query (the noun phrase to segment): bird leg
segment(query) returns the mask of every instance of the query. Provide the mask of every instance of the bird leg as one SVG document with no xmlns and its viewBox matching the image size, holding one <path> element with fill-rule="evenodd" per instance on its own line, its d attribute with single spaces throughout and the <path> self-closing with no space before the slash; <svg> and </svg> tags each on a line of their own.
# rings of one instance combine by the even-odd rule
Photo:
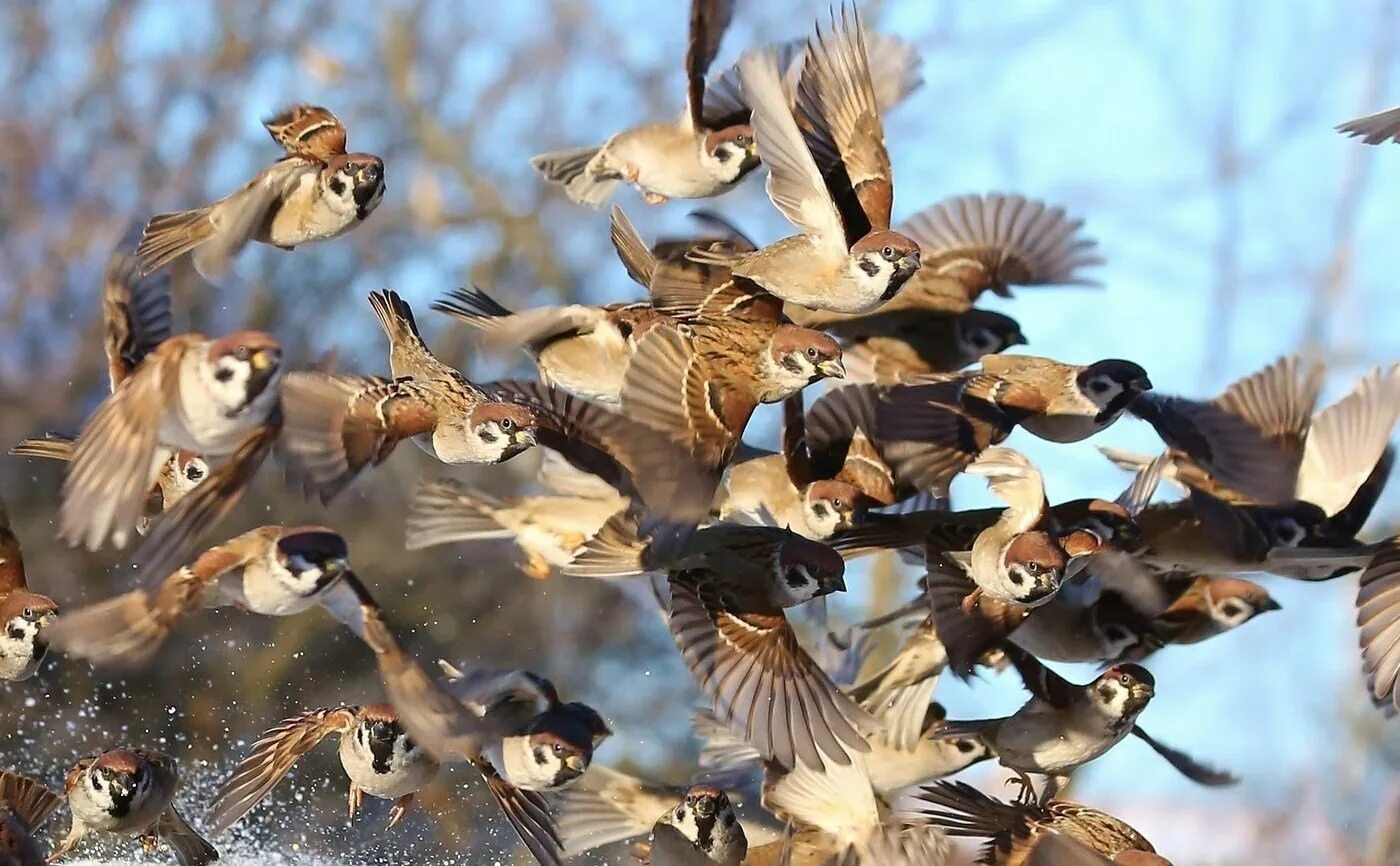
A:
<svg viewBox="0 0 1400 866">
<path fill-rule="evenodd" d="M 56 862 L 69 854 L 76 848 L 79 841 L 87 832 L 87 827 L 75 819 L 67 836 L 62 840 L 60 844 L 50 855 L 44 863 L 51 864 Z"/>
<path fill-rule="evenodd" d="M 363 801 L 363 791 L 356 785 L 352 783 L 349 789 L 349 816 L 352 820 L 361 808 Z"/>
<path fill-rule="evenodd" d="M 404 817 L 413 804 L 415 797 L 414 793 L 409 793 L 398 799 L 390 809 L 389 818 L 389 826 L 392 830 Z"/>
<path fill-rule="evenodd" d="M 547 579 L 551 573 L 551 566 L 538 552 L 528 551 L 526 562 L 520 566 L 523 573 L 532 579 L 541 580 Z"/>
<path fill-rule="evenodd" d="M 973 616 L 980 601 L 982 594 L 982 588 L 976 588 L 963 599 L 961 603 L 961 609 L 964 614 L 968 616 Z"/>
<path fill-rule="evenodd" d="M 640 174 L 640 170 L 638 166 L 629 163 L 624 165 L 622 174 L 627 183 L 632 184 L 636 183 Z"/>
<path fill-rule="evenodd" d="M 1006 780 L 1005 785 L 1016 785 L 1021 789 L 1017 797 L 1018 802 L 1027 804 L 1036 802 L 1037 798 L 1035 792 L 1034 786 L 1030 778 L 1024 771 L 1013 769 L 1014 776 Z"/>
<path fill-rule="evenodd" d="M 154 855 L 158 850 L 158 839 L 155 833 L 146 833 L 139 838 L 144 852 L 148 855 Z"/>
<path fill-rule="evenodd" d="M 647 204 L 658 205 L 666 203 L 669 199 L 665 196 L 654 192 L 645 192 L 642 197 Z"/>
<path fill-rule="evenodd" d="M 1040 801 L 1040 805 L 1044 806 L 1050 802 L 1058 793 L 1066 787 L 1070 779 L 1068 775 L 1053 775 L 1047 775 L 1045 786 L 1042 790 Z"/>
</svg>

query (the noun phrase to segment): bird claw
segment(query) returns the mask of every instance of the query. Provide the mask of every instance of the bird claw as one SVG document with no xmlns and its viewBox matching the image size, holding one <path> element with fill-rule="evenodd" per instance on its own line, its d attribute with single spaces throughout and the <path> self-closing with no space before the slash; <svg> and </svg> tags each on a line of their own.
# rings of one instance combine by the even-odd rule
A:
<svg viewBox="0 0 1400 866">
<path fill-rule="evenodd" d="M 397 800 L 390 810 L 389 815 L 389 828 L 392 829 L 403 820 L 414 801 L 414 795 L 410 793 Z"/>
<path fill-rule="evenodd" d="M 1037 798 L 1033 784 L 1028 776 L 1018 770 L 1016 775 L 1005 780 L 1004 784 L 1008 786 L 1015 785 L 1020 788 L 1020 792 L 1017 796 L 1017 801 L 1024 804 L 1029 804 L 1037 802 Z"/>
<path fill-rule="evenodd" d="M 526 562 L 520 566 L 523 573 L 532 579 L 541 580 L 547 579 L 551 574 L 551 566 L 541 555 L 532 552 L 528 554 Z"/>
<path fill-rule="evenodd" d="M 140 838 L 141 845 L 144 851 L 148 856 L 156 853 L 158 849 L 158 839 L 153 835 L 145 835 Z"/>
<path fill-rule="evenodd" d="M 658 205 L 666 203 L 669 199 L 665 196 L 654 192 L 647 192 L 643 194 L 643 198 L 646 203 L 652 205 Z"/>
</svg>

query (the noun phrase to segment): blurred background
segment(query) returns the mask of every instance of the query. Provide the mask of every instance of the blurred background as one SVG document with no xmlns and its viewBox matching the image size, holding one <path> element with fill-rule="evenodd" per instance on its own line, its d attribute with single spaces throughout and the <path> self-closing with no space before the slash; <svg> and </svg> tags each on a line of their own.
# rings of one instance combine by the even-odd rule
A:
<svg viewBox="0 0 1400 866">
<path fill-rule="evenodd" d="M 338 3 L 327 0 L 159 0 L 53 3 L 9 0 L 0 14 L 0 444 L 48 430 L 74 431 L 106 392 L 97 300 L 103 261 L 132 219 L 209 202 L 237 188 L 279 153 L 258 122 L 294 101 L 326 104 L 348 125 L 351 149 L 379 153 L 387 164 L 387 197 L 368 223 L 345 238 L 285 253 L 255 244 L 217 288 L 176 273 L 176 326 L 215 333 L 246 326 L 274 331 L 299 365 L 337 347 L 342 369 L 384 374 L 386 348 L 364 296 L 392 286 L 418 308 L 427 339 L 444 359 L 483 379 L 526 370 L 523 356 L 478 355 L 468 332 L 426 307 L 449 288 L 477 283 L 511 306 L 636 297 L 607 240 L 606 214 L 579 209 L 541 183 L 526 162 L 533 153 L 601 141 L 623 126 L 680 112 L 686 16 L 683 0 Z M 1400 359 L 1400 307 L 1394 299 L 1400 146 L 1366 147 L 1332 132 L 1335 123 L 1400 102 L 1400 11 L 1387 0 L 1301 0 L 1288 4 L 1194 2 L 1117 4 L 1038 0 L 1010 4 L 892 0 L 861 4 L 868 24 L 909 38 L 923 51 L 925 85 L 885 120 L 898 186 L 895 219 L 960 192 L 1013 191 L 1068 207 L 1102 245 L 1101 289 L 1027 290 L 991 305 L 1017 316 L 1034 352 L 1078 363 L 1117 355 L 1142 362 L 1160 391 L 1204 398 L 1288 351 L 1326 359 L 1332 399 L 1373 365 Z M 1076 778 L 1074 798 L 1124 815 L 1177 864 L 1400 864 L 1400 736 L 1365 703 L 1353 630 L 1354 578 L 1323 584 L 1268 583 L 1285 608 L 1218 640 L 1154 657 L 1159 694 L 1143 719 L 1155 736 L 1244 776 L 1238 788 L 1195 788 L 1136 742 L 1125 743 Z M 442 647 L 465 665 L 531 667 L 600 709 L 618 731 L 597 759 L 675 783 L 689 776 L 696 749 L 685 719 L 697 696 L 660 618 L 633 595 L 580 579 L 523 577 L 507 548 L 402 551 L 402 516 L 419 480 L 450 474 L 505 493 L 529 481 L 533 455 L 487 471 L 449 470 L 407 446 L 325 512 L 288 494 L 271 465 L 220 537 L 266 522 L 327 521 L 349 537 L 357 566 L 414 645 Z M 182 800 L 197 816 L 237 754 L 276 720 L 311 707 L 381 700 L 369 655 L 321 613 L 274 621 L 222 610 L 193 617 L 147 674 L 114 681 L 58 659 L 27 683 L 0 685 L 0 761 L 57 781 L 79 754 L 123 742 L 177 754 L 190 785 Z M 345 781 L 328 743 L 234 833 L 231 851 L 299 863 L 526 862 L 472 772 L 448 773 L 403 828 L 385 833 L 386 802 L 345 824 Z M 26 548 L 31 584 L 67 604 L 96 601 L 125 586 L 121 552 L 74 553 L 52 539 L 61 466 L 0 458 L 0 486 Z M 1115 494 L 1126 482 L 1090 446 L 1053 446 L 1017 435 L 1010 441 L 1042 465 L 1052 499 Z M 719 63 L 762 41 L 806 36 L 826 5 L 815 0 L 741 1 Z M 1014 674 L 940 690 L 952 718 L 1007 712 L 1024 700 Z M 885 566 L 862 576 L 835 608 L 851 618 L 883 610 L 910 594 L 916 574 Z M 764 243 L 788 233 L 756 178 L 712 205 Z M 686 203 L 650 208 L 629 193 L 619 200 L 646 237 L 686 230 Z M 1095 442 L 1152 450 L 1150 428 L 1125 420 Z M 1400 501 L 1391 491 L 1363 536 L 1392 533 Z M 960 506 L 990 501 L 966 478 L 954 489 Z M 770 414 L 749 429 L 755 443 L 776 446 Z M 587 862 L 628 862 L 618 850 Z"/>
</svg>

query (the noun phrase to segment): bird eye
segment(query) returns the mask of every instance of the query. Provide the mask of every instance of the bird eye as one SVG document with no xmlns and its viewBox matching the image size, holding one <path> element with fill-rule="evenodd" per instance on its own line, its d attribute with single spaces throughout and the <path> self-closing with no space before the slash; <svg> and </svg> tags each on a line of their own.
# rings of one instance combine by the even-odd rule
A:
<svg viewBox="0 0 1400 866">
<path fill-rule="evenodd" d="M 515 422 L 508 418 L 501 420 L 500 425 L 503 430 L 508 432 L 515 428 Z"/>
<path fill-rule="evenodd" d="M 814 359 L 817 357 L 818 353 L 817 349 L 814 347 L 808 347 L 806 350 L 806 354 L 809 358 Z"/>
<path fill-rule="evenodd" d="M 1120 683 L 1125 686 L 1130 686 L 1132 683 L 1132 679 L 1130 675 L 1123 673 L 1125 674 L 1120 674 L 1119 679 Z"/>
<path fill-rule="evenodd" d="M 552 747 L 554 754 L 561 757 L 564 753 L 564 749 L 562 745 L 558 744 L 554 744 Z"/>
<path fill-rule="evenodd" d="M 750 136 L 741 134 L 736 137 L 735 141 L 741 146 L 746 147 L 750 144 L 751 140 Z"/>
<path fill-rule="evenodd" d="M 895 256 L 895 252 L 894 247 L 886 245 L 882 250 L 882 255 L 887 259 L 892 260 Z"/>
<path fill-rule="evenodd" d="M 841 511 L 844 507 L 844 500 L 837 498 L 832 501 L 834 508 Z"/>
<path fill-rule="evenodd" d="M 34 612 L 32 608 L 25 607 L 21 615 L 26 619 L 34 619 Z"/>
<path fill-rule="evenodd" d="M 1028 573 L 1032 575 L 1038 574 L 1041 570 L 1041 566 L 1035 562 L 1029 562 L 1025 564 L 1025 568 Z"/>
</svg>

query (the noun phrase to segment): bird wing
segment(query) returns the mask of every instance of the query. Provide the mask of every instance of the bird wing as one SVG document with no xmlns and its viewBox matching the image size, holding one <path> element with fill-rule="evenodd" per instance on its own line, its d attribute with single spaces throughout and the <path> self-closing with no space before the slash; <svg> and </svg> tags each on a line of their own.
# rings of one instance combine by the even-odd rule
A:
<svg viewBox="0 0 1400 866">
<path fill-rule="evenodd" d="M 324 161 L 331 156 L 345 154 L 347 135 L 344 125 L 325 107 L 301 104 L 289 108 L 262 122 L 271 136 L 289 155 Z"/>
<path fill-rule="evenodd" d="M 104 271 L 102 295 L 103 317 L 103 343 L 108 365 L 111 390 L 115 390 L 155 348 L 171 336 L 173 326 L 169 273 L 163 273 L 142 277 L 140 259 L 128 251 L 140 237 L 140 226 L 126 236 L 109 257 Z"/>
<path fill-rule="evenodd" d="M 343 705 L 338 707 L 314 709 L 283 720 L 262 734 L 219 789 L 207 817 L 211 833 L 217 835 L 227 830 L 267 796 L 290 770 L 299 757 L 312 749 L 332 733 L 344 735 L 352 731 L 356 723 L 358 707 Z"/>
<path fill-rule="evenodd" d="M 840 215 L 817 165 L 792 114 L 780 80 L 776 56 L 770 49 L 745 54 L 739 64 L 746 97 L 752 106 L 755 139 L 760 157 L 769 168 L 767 191 L 773 203 L 807 238 L 812 245 L 834 260 L 846 257 L 849 248 Z"/>
<path fill-rule="evenodd" d="M 736 0 L 692 0 L 690 12 L 689 33 L 685 63 L 687 82 L 687 118 L 692 130 L 705 130 L 705 80 L 706 74 L 717 53 L 723 36 L 731 21 Z"/>
<path fill-rule="evenodd" d="M 1296 498 L 1319 505 L 1330 517 L 1344 509 L 1381 458 L 1400 413 L 1400 365 L 1393 365 L 1388 370 L 1375 369 L 1357 383 L 1353 390 L 1340 400 L 1324 408 L 1311 420 L 1297 477 Z"/>
</svg>

